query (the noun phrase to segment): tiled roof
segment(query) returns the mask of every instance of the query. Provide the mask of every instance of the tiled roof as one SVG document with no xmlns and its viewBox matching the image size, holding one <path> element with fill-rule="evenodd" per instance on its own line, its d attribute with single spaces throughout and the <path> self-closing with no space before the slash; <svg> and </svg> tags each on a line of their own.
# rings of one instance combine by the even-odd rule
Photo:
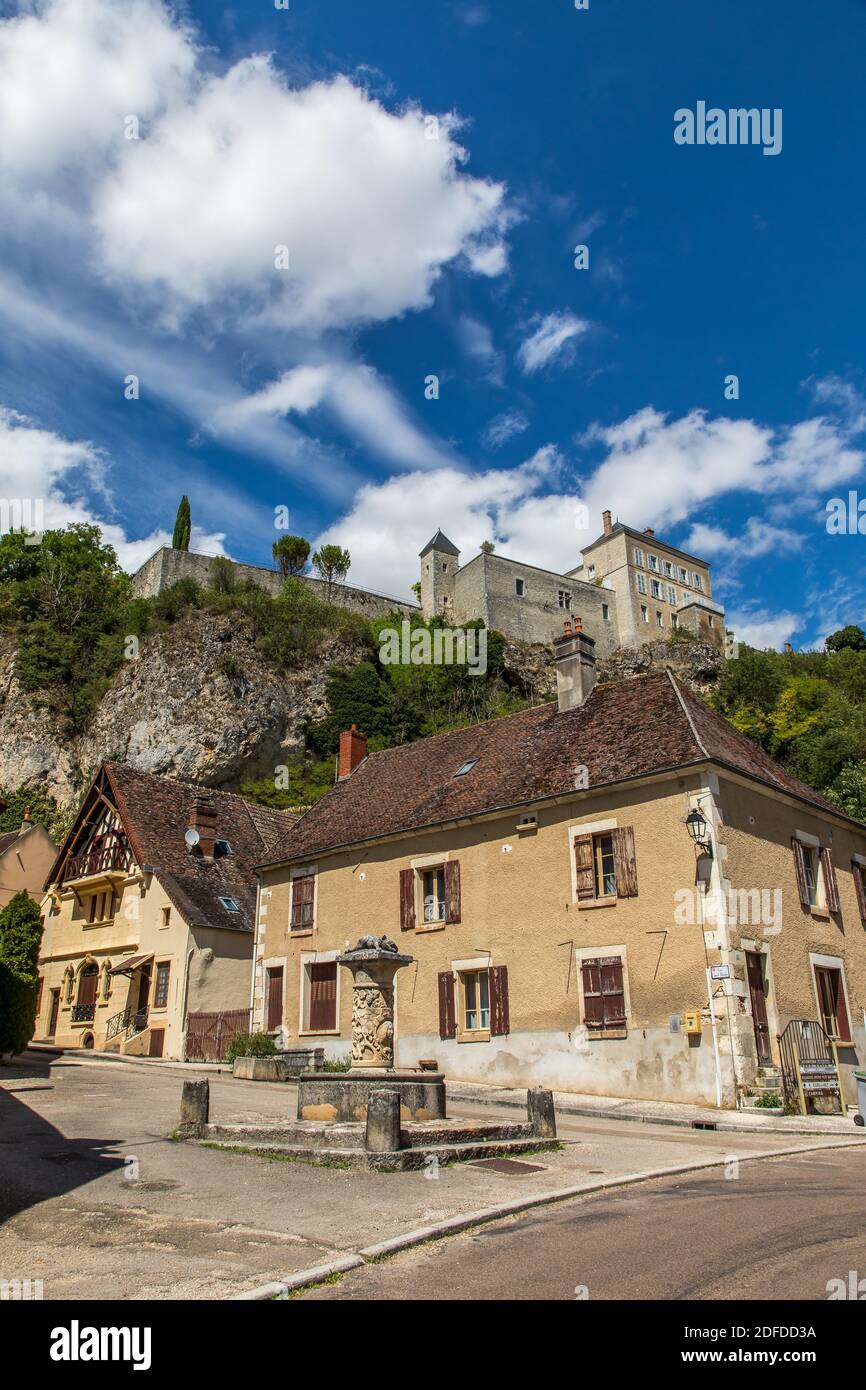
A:
<svg viewBox="0 0 866 1390">
<path fill-rule="evenodd" d="M 1 833 L 0 835 L 0 855 L 4 854 L 19 838 L 19 830 Z"/>
<path fill-rule="evenodd" d="M 150 865 L 180 913 L 189 924 L 245 931 L 254 930 L 257 876 L 253 866 L 270 852 L 298 817 L 291 814 L 245 801 L 241 796 L 141 771 L 124 764 L 109 762 L 102 767 L 110 792 L 122 819 L 137 863 Z M 216 838 L 228 840 L 233 853 L 207 861 L 189 850 L 184 841 L 193 801 L 198 796 L 206 796 L 216 805 Z M 62 859 L 77 830 L 77 821 L 55 864 L 49 882 L 54 880 Z M 240 911 L 232 913 L 220 904 L 219 897 L 232 898 Z"/>
<path fill-rule="evenodd" d="M 723 764 L 751 778 L 839 816 L 841 812 L 778 765 L 667 671 L 596 687 L 582 708 L 561 712 L 554 703 L 372 754 L 303 816 L 263 863 L 281 863 L 310 857 L 338 847 L 526 803 L 574 790 L 580 766 L 586 767 L 589 789 L 708 761 Z M 470 758 L 478 762 L 465 776 L 454 776 Z"/>
</svg>

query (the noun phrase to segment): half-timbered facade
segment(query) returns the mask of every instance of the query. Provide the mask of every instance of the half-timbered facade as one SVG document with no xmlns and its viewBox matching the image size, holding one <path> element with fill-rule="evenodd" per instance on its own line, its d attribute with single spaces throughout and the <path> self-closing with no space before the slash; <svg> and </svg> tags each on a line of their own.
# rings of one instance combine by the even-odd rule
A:
<svg viewBox="0 0 866 1390">
<path fill-rule="evenodd" d="M 249 1016 L 249 976 L 256 906 L 256 877 L 252 865 L 295 818 L 244 801 L 238 796 L 145 773 L 117 763 L 104 763 L 85 797 L 73 826 L 50 871 L 45 889 L 36 1038 L 61 1045 L 175 1058 L 185 1057 L 189 1015 L 236 1015 L 238 1027 L 247 1028 Z"/>
<path fill-rule="evenodd" d="M 866 1059 L 866 827 L 849 819 L 775 763 L 668 672 L 595 687 L 593 641 L 578 629 L 554 643 L 560 702 L 367 756 L 356 732 L 345 735 L 339 782 L 288 834 L 264 865 L 254 973 L 254 1021 L 291 1046 L 321 1045 L 332 1058 L 348 1056 L 351 990 L 336 957 L 362 935 L 387 933 L 415 960 L 396 980 L 396 1062 L 403 1067 L 435 1062 L 450 1078 L 517 1086 L 540 1084 L 567 1091 L 731 1105 L 778 1067 L 785 1030 L 814 1023 L 837 1053 L 847 1099 L 854 1101 L 853 1070 Z"/>
</svg>

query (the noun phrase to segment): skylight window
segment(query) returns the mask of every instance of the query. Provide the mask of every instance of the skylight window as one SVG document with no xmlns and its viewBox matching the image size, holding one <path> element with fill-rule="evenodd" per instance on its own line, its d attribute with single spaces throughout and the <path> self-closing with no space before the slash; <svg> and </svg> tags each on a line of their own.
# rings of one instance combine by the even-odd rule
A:
<svg viewBox="0 0 866 1390">
<path fill-rule="evenodd" d="M 220 904 L 228 911 L 234 913 L 240 912 L 238 906 L 235 900 L 230 897 L 220 897 L 219 900 Z"/>
<path fill-rule="evenodd" d="M 477 758 L 472 758 L 474 759 L 467 760 L 457 771 L 454 775 L 457 777 L 463 776 L 469 773 L 476 764 L 478 760 Z"/>
<path fill-rule="evenodd" d="M 215 857 L 225 857 L 234 855 L 230 842 L 226 839 L 216 839 L 214 845 Z"/>
</svg>

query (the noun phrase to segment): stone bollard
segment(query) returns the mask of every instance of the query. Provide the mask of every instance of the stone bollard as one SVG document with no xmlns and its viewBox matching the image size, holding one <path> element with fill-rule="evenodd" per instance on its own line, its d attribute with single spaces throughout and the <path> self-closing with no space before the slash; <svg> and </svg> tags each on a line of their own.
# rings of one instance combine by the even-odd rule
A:
<svg viewBox="0 0 866 1390">
<path fill-rule="evenodd" d="M 384 1088 L 372 1090 L 367 1103 L 365 1147 L 370 1152 L 394 1152 L 400 1149 L 400 1096 L 396 1090 Z"/>
<path fill-rule="evenodd" d="M 553 1094 L 550 1090 L 535 1088 L 527 1091 L 527 1116 L 536 1137 L 547 1139 L 556 1139 L 556 1121 Z"/>
<path fill-rule="evenodd" d="M 198 1138 L 203 1136 L 209 1119 L 209 1080 L 206 1078 L 184 1081 L 182 1092 L 179 1133 L 182 1138 Z"/>
</svg>

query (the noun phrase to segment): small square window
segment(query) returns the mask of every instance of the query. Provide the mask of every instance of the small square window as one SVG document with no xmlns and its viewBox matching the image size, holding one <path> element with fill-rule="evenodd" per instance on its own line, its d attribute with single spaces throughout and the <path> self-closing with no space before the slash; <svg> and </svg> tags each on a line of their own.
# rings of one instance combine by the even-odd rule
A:
<svg viewBox="0 0 866 1390">
<path fill-rule="evenodd" d="M 214 858 L 233 856 L 233 850 L 229 841 L 225 839 L 217 839 L 214 843 Z"/>
<path fill-rule="evenodd" d="M 218 900 L 225 910 L 234 913 L 239 912 L 239 908 L 235 900 L 230 897 L 219 897 Z"/>
<path fill-rule="evenodd" d="M 163 906 L 161 910 L 161 928 L 165 929 L 170 926 L 171 916 L 171 910 L 170 906 Z"/>
</svg>

